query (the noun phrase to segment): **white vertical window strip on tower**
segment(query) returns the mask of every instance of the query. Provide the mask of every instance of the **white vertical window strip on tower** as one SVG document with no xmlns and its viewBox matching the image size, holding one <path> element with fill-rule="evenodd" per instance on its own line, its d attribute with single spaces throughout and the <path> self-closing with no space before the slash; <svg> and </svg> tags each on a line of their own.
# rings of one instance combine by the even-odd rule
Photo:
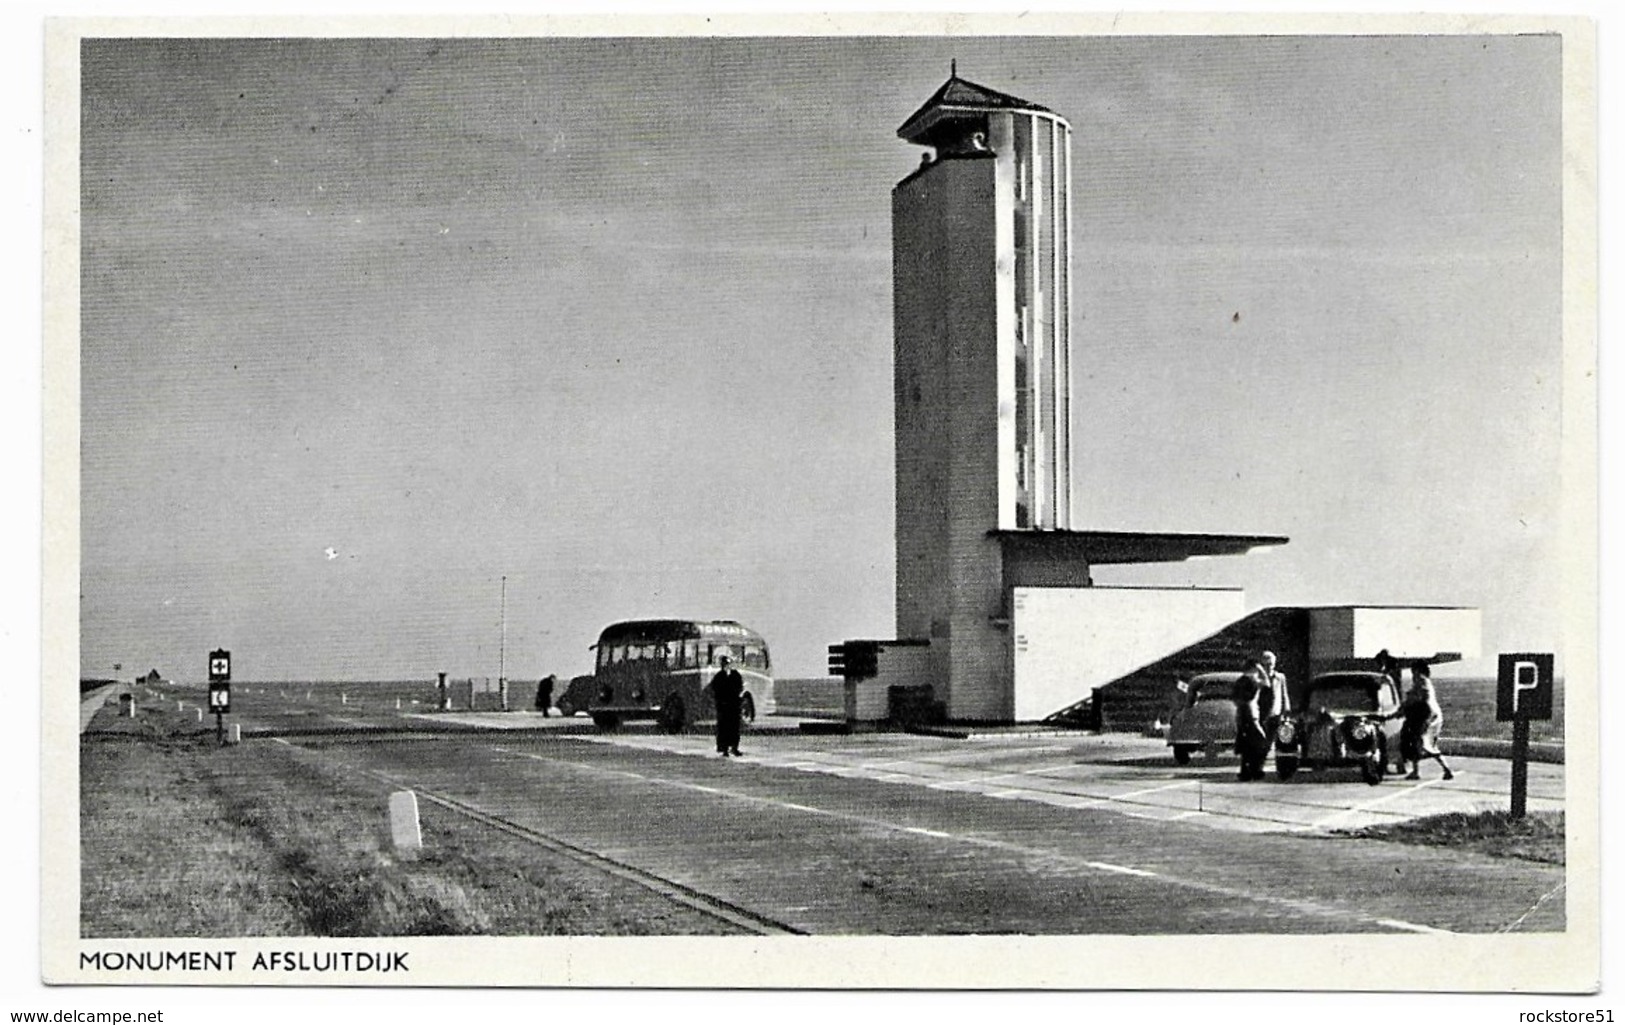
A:
<svg viewBox="0 0 1625 1025">
<path fill-rule="evenodd" d="M 1070 471 L 1072 456 L 1071 408 L 1072 386 L 1070 352 L 1071 304 L 1071 212 L 1070 193 L 1071 171 L 1071 132 L 1069 127 L 1057 122 L 1054 126 L 1060 137 L 1058 180 L 1062 185 L 1057 206 L 1058 238 L 1063 244 L 1057 258 L 1058 275 L 1056 284 L 1058 349 L 1057 385 L 1059 398 L 1056 423 L 1060 441 L 1057 453 L 1058 483 L 1056 529 L 1071 529 L 1071 504 Z"/>
</svg>

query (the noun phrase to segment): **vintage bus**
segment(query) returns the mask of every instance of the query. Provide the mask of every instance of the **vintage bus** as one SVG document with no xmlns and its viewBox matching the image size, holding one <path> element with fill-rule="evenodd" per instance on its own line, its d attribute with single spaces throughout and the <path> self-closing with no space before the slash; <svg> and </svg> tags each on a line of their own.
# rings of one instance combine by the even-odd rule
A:
<svg viewBox="0 0 1625 1025">
<path fill-rule="evenodd" d="M 566 716 L 586 711 L 601 729 L 612 729 L 629 719 L 655 719 L 668 731 L 679 732 L 698 720 L 714 718 L 715 712 L 708 685 L 724 655 L 730 657 L 746 683 L 741 716 L 746 723 L 775 711 L 770 652 L 762 636 L 733 620 L 630 620 L 605 627 L 595 645 L 596 663 L 592 675 L 575 678 L 557 704 Z"/>
</svg>

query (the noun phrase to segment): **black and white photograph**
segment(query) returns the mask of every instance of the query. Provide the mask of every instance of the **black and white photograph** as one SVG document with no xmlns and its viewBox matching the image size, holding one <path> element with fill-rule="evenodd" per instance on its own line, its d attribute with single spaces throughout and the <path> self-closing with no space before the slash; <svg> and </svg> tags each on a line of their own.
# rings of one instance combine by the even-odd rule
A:
<svg viewBox="0 0 1625 1025">
<path fill-rule="evenodd" d="M 104 986 L 1279 990 L 1595 993 L 1600 981 L 1595 265 L 1594 37 L 1575 19 L 1192 20 L 877 16 L 380 22 L 56 21 L 47 34 L 42 974 L 48 983 Z"/>
</svg>

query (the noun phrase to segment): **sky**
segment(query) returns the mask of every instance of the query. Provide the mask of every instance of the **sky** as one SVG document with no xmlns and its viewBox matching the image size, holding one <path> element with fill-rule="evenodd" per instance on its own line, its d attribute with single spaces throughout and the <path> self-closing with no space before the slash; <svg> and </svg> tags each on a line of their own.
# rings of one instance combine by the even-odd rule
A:
<svg viewBox="0 0 1625 1025">
<path fill-rule="evenodd" d="M 920 159 L 894 132 L 949 73 L 1043 104 L 1073 125 L 1074 528 L 1288 535 L 1288 546 L 1239 558 L 1096 570 L 1097 582 L 1246 587 L 1249 608 L 1286 604 L 1468 604 L 1484 609 L 1484 652 L 1561 649 L 1561 52 L 1556 36 L 1379 37 L 180 40 L 91 41 L 81 55 L 81 674 L 202 678 L 209 649 L 232 649 L 236 679 L 379 679 L 584 673 L 601 627 L 639 616 L 735 617 L 768 636 L 780 676 L 822 676 L 828 643 L 893 633 L 890 190 Z"/>
</svg>

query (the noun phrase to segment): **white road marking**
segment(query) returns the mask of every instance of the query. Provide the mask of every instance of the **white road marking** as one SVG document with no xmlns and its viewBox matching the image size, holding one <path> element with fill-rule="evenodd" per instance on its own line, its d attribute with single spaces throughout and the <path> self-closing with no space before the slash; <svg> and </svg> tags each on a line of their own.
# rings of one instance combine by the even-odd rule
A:
<svg viewBox="0 0 1625 1025">
<path fill-rule="evenodd" d="M 1126 801 L 1133 798 L 1165 791 L 1199 785 L 1202 780 L 1184 780 L 1177 782 L 1155 787 L 1138 790 L 1122 794 L 1109 796 L 1109 800 L 1117 800 Z"/>
<path fill-rule="evenodd" d="M 1436 779 L 1420 782 L 1413 786 L 1389 792 L 1380 797 L 1345 808 L 1305 825 L 1295 826 L 1298 830 L 1321 829 L 1327 824 L 1345 816 L 1362 813 L 1393 800 L 1412 794 L 1423 789 L 1437 784 L 1441 779 Z"/>
<path fill-rule="evenodd" d="M 1374 920 L 1378 924 L 1404 931 L 1426 934 L 1443 935 L 1451 935 L 1451 931 L 1389 918 L 1382 918 Z"/>
<path fill-rule="evenodd" d="M 918 834 L 942 838 L 952 838 L 952 834 L 922 827 L 914 827 L 903 827 L 905 831 Z"/>
<path fill-rule="evenodd" d="M 1524 912 L 1516 919 L 1509 923 L 1498 931 L 1502 933 L 1509 933 L 1515 931 L 1527 918 L 1541 907 L 1550 899 L 1566 888 L 1566 879 L 1559 882 L 1556 887 L 1541 896 Z"/>
<path fill-rule="evenodd" d="M 1105 871 L 1145 878 L 1159 878 L 1158 873 L 1109 863 L 1091 861 L 1085 863 L 1090 867 Z"/>
</svg>

